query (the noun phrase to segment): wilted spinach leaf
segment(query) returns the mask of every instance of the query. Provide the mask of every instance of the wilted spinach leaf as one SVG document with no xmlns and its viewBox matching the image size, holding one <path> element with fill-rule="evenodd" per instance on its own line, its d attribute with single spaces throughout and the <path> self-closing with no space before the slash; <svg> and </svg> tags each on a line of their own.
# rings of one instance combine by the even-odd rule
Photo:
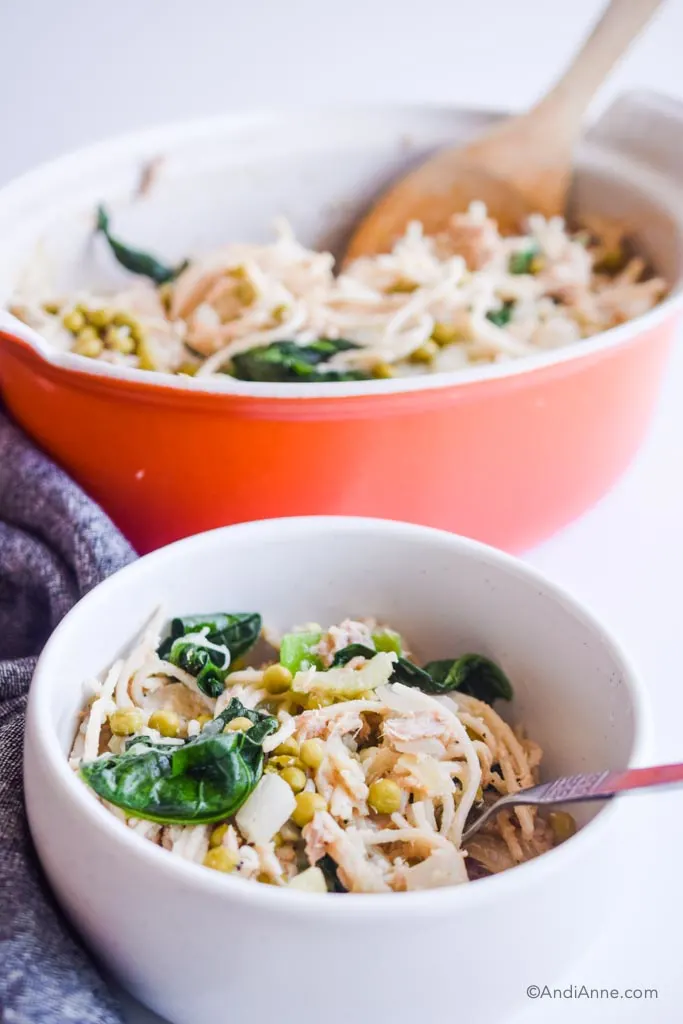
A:
<svg viewBox="0 0 683 1024">
<path fill-rule="evenodd" d="M 101 204 L 97 211 L 97 221 L 96 230 L 104 235 L 114 256 L 123 267 L 133 273 L 150 278 L 153 282 L 160 285 L 175 279 L 188 265 L 187 259 L 177 267 L 172 267 L 163 263 L 152 255 L 129 246 L 112 236 L 110 229 L 110 220 L 107 212 Z"/>
<path fill-rule="evenodd" d="M 400 657 L 394 663 L 390 682 L 417 688 L 426 693 L 437 695 L 458 690 L 491 704 L 497 699 L 511 700 L 513 696 L 512 686 L 506 675 L 493 661 L 479 654 L 466 654 L 458 658 L 433 661 L 421 668 L 405 657 Z M 377 652 L 362 644 L 350 644 L 337 652 L 332 663 L 333 667 L 344 665 L 356 657 L 373 658 Z"/>
<path fill-rule="evenodd" d="M 181 746 L 163 747 L 157 744 L 140 751 L 141 738 L 134 741 L 125 753 L 99 759 L 80 766 L 80 775 L 101 798 L 123 809 L 129 815 L 163 823 L 178 824 L 198 824 L 219 821 L 235 813 L 246 800 L 261 777 L 263 766 L 262 741 L 279 727 L 276 718 L 246 709 L 234 697 L 222 715 L 207 725 L 199 736 L 188 740 Z M 233 717 L 247 717 L 255 724 L 246 732 L 222 732 L 224 727 Z"/>
<path fill-rule="evenodd" d="M 434 689 L 427 692 L 442 693 L 457 691 L 470 695 L 492 705 L 496 699 L 512 700 L 513 691 L 510 681 L 500 667 L 488 658 L 478 654 L 465 654 L 458 658 L 433 661 L 425 665 L 424 669 L 431 677 Z"/>
<path fill-rule="evenodd" d="M 329 854 L 325 854 L 316 864 L 321 870 L 325 878 L 329 892 L 345 893 L 349 892 L 339 879 L 337 864 Z"/>
<path fill-rule="evenodd" d="M 252 727 L 248 731 L 248 736 L 253 743 L 261 744 L 266 737 L 277 730 L 278 726 L 277 719 L 267 713 L 247 708 L 236 697 L 232 697 L 225 709 L 210 722 L 204 726 L 203 734 L 220 733 L 229 722 L 236 718 L 245 717 L 252 723 Z"/>
<path fill-rule="evenodd" d="M 405 657 L 399 657 L 394 663 L 390 682 L 399 683 L 421 689 L 425 692 L 435 692 L 429 688 L 434 685 L 430 675 Z M 335 667 L 347 664 L 351 659 L 359 656 L 369 659 L 375 656 L 377 652 L 362 644 L 356 643 L 347 646 L 336 653 L 332 663 Z"/>
<path fill-rule="evenodd" d="M 211 698 L 216 698 L 223 692 L 225 681 L 229 668 L 230 659 L 219 650 L 205 647 L 201 643 L 181 637 L 173 642 L 167 656 L 167 660 L 195 677 L 200 691 Z"/>
<path fill-rule="evenodd" d="M 124 747 L 127 752 L 136 747 L 159 750 L 166 752 L 172 747 L 178 746 L 180 744 L 157 741 L 146 735 L 138 735 L 130 738 L 125 741 Z"/>
<path fill-rule="evenodd" d="M 487 319 L 488 319 L 497 326 L 504 327 L 510 321 L 514 304 L 512 301 L 506 301 L 500 309 L 491 311 L 486 314 Z"/>
<path fill-rule="evenodd" d="M 360 371 L 346 371 L 334 369 L 324 369 L 324 365 L 335 353 L 360 347 L 354 343 L 344 339 L 323 339 L 302 346 L 293 341 L 283 340 L 250 349 L 233 357 L 230 371 L 234 377 L 247 381 L 303 383 L 362 380 L 371 379 L 369 375 Z"/>
<path fill-rule="evenodd" d="M 508 265 L 509 272 L 516 275 L 521 274 L 527 274 L 531 273 L 533 262 L 539 251 L 537 246 L 533 245 L 526 249 L 512 253 L 509 258 Z"/>
<path fill-rule="evenodd" d="M 345 665 L 354 658 L 359 657 L 370 659 L 376 655 L 376 651 L 360 643 L 355 643 L 346 646 L 336 652 L 331 663 L 331 667 L 340 667 Z"/>
<path fill-rule="evenodd" d="M 171 620 L 169 637 L 160 646 L 158 652 L 160 657 L 165 657 L 170 650 L 174 640 L 186 635 L 207 630 L 206 636 L 212 643 L 228 647 L 233 660 L 245 654 L 254 644 L 260 635 L 262 620 L 258 613 L 216 613 L 211 614 L 177 617 Z"/>
</svg>

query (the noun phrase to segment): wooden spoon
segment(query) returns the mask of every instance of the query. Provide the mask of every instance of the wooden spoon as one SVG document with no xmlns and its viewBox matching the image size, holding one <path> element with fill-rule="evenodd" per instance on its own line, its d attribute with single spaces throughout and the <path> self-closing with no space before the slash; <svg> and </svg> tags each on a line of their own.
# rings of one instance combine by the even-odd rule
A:
<svg viewBox="0 0 683 1024">
<path fill-rule="evenodd" d="M 547 216 L 564 213 L 572 168 L 572 152 L 579 134 L 582 116 L 599 85 L 664 0 L 612 0 L 565 74 L 528 113 L 510 118 L 465 147 L 441 151 L 389 189 L 356 229 L 347 251 L 345 262 L 363 255 L 389 251 L 411 221 L 420 221 L 428 235 L 443 231 L 453 213 L 465 210 L 473 199 L 483 200 L 502 233 L 513 233 L 530 212 L 539 212 Z"/>
</svg>

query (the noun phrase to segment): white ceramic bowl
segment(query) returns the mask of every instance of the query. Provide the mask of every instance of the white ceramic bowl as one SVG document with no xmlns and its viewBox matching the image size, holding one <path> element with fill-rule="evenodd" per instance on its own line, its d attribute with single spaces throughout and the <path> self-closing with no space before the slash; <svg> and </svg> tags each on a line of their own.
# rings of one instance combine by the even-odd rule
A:
<svg viewBox="0 0 683 1024">
<path fill-rule="evenodd" d="M 550 982 L 570 964 L 608 913 L 622 873 L 629 870 L 628 845 L 620 842 L 628 823 L 628 800 L 580 812 L 586 826 L 562 847 L 497 877 L 450 889 L 405 894 L 330 896 L 308 895 L 223 876 L 177 858 L 136 836 L 101 806 L 68 767 L 66 760 L 84 697 L 83 679 L 103 669 L 123 651 L 154 607 L 163 602 L 170 614 L 219 609 L 260 610 L 266 622 L 281 628 L 299 621 L 335 622 L 350 614 L 379 616 L 407 634 L 423 657 L 438 658 L 474 649 L 497 659 L 512 678 L 516 696 L 508 717 L 523 722 L 546 750 L 545 776 L 644 763 L 648 732 L 641 688 L 624 655 L 596 621 L 574 601 L 522 563 L 486 547 L 446 533 L 388 521 L 321 517 L 263 521 L 230 527 L 184 540 L 141 559 L 96 588 L 64 619 L 42 653 L 31 688 L 26 739 L 25 784 L 30 826 L 40 857 L 59 900 L 96 954 L 137 998 L 176 1024 L 275 1019 L 281 1024 L 341 1024 L 351 1015 L 400 1024 L 456 1018 L 494 1023 L 524 999 L 527 984 Z"/>
</svg>

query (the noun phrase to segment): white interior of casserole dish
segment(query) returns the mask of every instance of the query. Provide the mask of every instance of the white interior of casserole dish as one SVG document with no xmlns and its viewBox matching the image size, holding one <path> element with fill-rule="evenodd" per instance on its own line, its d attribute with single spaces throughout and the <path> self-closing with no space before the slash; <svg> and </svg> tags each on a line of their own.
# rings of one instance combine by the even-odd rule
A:
<svg viewBox="0 0 683 1024">
<path fill-rule="evenodd" d="M 88 695 L 86 680 L 102 672 L 127 649 L 151 613 L 162 603 L 169 615 L 218 610 L 259 610 L 267 624 L 283 630 L 303 621 L 337 622 L 350 615 L 373 615 L 402 631 L 424 660 L 477 650 L 497 660 L 513 681 L 515 701 L 502 711 L 513 723 L 522 723 L 544 749 L 544 777 L 644 763 L 650 742 L 648 714 L 642 703 L 640 687 L 625 656 L 595 620 L 558 588 L 515 559 L 474 542 L 435 530 L 382 520 L 320 517 L 264 521 L 231 527 L 192 537 L 147 556 L 100 585 L 71 611 L 44 647 L 30 692 L 26 759 L 45 758 L 50 772 L 94 828 L 106 829 L 113 840 L 131 853 L 160 858 L 167 868 L 205 880 L 211 873 L 166 854 L 123 827 L 87 790 L 66 764 L 78 717 Z M 576 809 L 578 822 L 604 826 L 618 806 L 584 805 Z M 538 870 L 546 859 L 567 856 L 572 843 L 515 870 Z M 257 899 L 281 897 L 271 886 L 249 886 Z M 576 840 L 585 843 L 593 831 L 591 827 Z M 221 884 L 244 885 L 240 880 L 221 879 Z M 46 821 L 31 823 L 45 831 Z M 503 874 L 492 881 L 506 882 Z"/>
<path fill-rule="evenodd" d="M 234 241 L 266 242 L 273 237 L 273 220 L 282 214 L 289 219 L 302 243 L 340 253 L 352 226 L 388 183 L 431 150 L 473 136 L 502 114 L 450 108 L 388 106 L 384 107 L 244 115 L 161 128 L 107 142 L 45 166 L 0 191 L 0 304 L 5 304 L 21 280 L 47 292 L 120 284 L 127 276 L 116 266 L 101 239 L 92 238 L 94 208 L 102 200 L 110 207 L 117 234 L 172 261 Z M 654 268 L 672 284 L 671 298 L 643 317 L 581 343 L 523 359 L 447 373 L 390 380 L 302 386 L 240 382 L 228 376 L 191 380 L 111 366 L 52 350 L 36 333 L 0 315 L 0 327 L 25 339 L 47 360 L 86 373 L 142 380 L 150 386 L 279 397 L 318 397 L 419 390 L 516 374 L 618 344 L 671 314 L 671 306 L 682 302 L 680 283 L 683 272 L 683 191 L 666 156 L 683 142 L 683 108 L 651 94 L 631 94 L 617 103 L 588 134 L 578 152 L 572 207 L 579 213 L 597 213 L 627 222 Z M 140 180 L 152 161 L 151 187 L 140 196 Z"/>
</svg>

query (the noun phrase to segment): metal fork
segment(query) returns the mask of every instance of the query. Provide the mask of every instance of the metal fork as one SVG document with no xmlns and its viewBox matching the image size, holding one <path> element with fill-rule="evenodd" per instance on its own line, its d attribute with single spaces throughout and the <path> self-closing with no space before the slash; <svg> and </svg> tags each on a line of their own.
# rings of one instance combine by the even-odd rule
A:
<svg viewBox="0 0 683 1024">
<path fill-rule="evenodd" d="M 683 783 L 683 764 L 667 765 L 569 776 L 521 790 L 502 797 L 489 807 L 463 832 L 462 840 L 464 844 L 484 824 L 496 814 L 505 808 L 521 805 L 547 805 L 609 799 L 620 793 L 650 787 Z"/>
</svg>

